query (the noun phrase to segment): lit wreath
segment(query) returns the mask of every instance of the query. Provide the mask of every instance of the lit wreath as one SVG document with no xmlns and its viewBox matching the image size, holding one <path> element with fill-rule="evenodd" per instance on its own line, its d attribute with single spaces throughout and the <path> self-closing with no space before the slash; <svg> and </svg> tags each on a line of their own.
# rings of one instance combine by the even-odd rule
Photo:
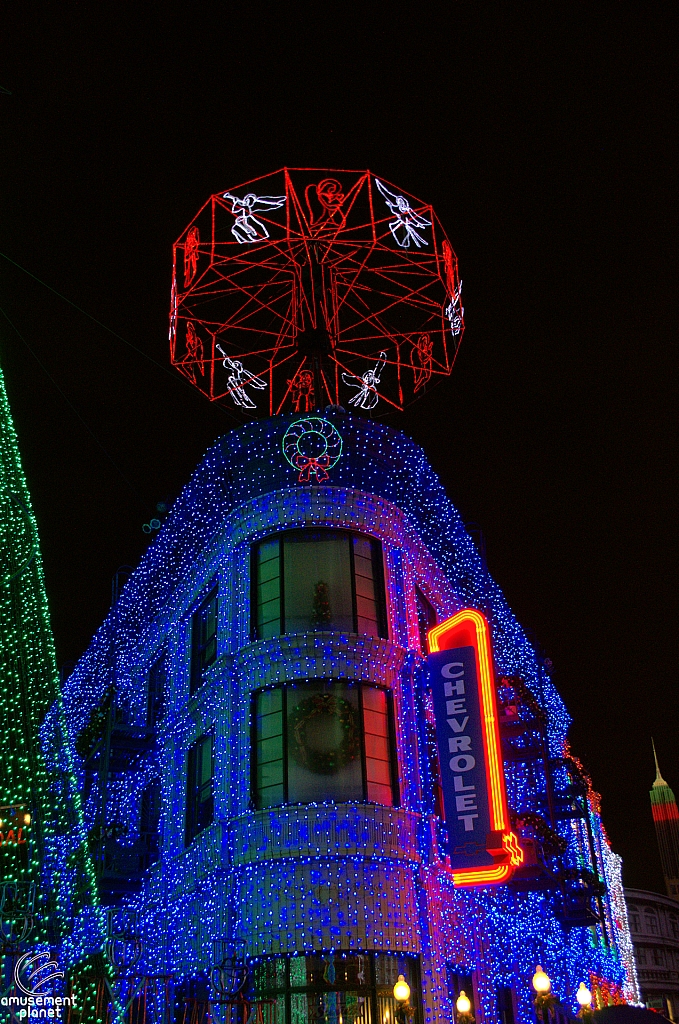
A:
<svg viewBox="0 0 679 1024">
<path fill-rule="evenodd" d="M 328 470 L 334 467 L 342 454 L 342 439 L 336 427 L 323 417 L 308 417 L 293 422 L 286 431 L 282 443 L 283 454 L 291 466 L 299 471 L 298 482 L 309 482 L 313 474 L 318 483 L 328 479 Z"/>
<path fill-rule="evenodd" d="M 291 738 L 291 754 L 295 761 L 303 767 L 312 772 L 326 775 L 335 774 L 357 757 L 360 749 L 360 737 L 357 711 L 348 701 L 332 694 L 316 694 L 301 702 L 291 713 L 288 720 L 289 734 Z M 337 719 L 341 727 L 342 739 L 334 749 L 326 751 L 318 751 L 309 746 L 307 739 L 307 728 L 320 715 L 330 715 Z"/>
</svg>

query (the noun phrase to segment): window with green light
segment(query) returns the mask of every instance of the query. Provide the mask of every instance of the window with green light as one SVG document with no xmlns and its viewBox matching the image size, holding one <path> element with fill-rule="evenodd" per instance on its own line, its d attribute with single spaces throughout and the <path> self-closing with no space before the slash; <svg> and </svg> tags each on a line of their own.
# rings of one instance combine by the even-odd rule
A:
<svg viewBox="0 0 679 1024">
<path fill-rule="evenodd" d="M 213 754 L 213 735 L 209 733 L 200 737 L 189 749 L 187 763 L 187 779 L 185 845 L 189 845 L 200 832 L 212 823 L 214 814 L 213 778 L 214 773 Z"/>
<path fill-rule="evenodd" d="M 191 655 L 190 692 L 192 696 L 202 686 L 205 670 L 216 660 L 217 652 L 218 599 L 218 591 L 215 586 L 192 615 L 191 638 Z"/>
<path fill-rule="evenodd" d="M 290 803 L 308 803 L 317 801 L 366 802 L 394 806 L 397 802 L 391 694 L 383 688 L 359 682 L 315 679 L 296 682 L 256 692 L 253 697 L 252 797 L 255 807 L 261 808 Z"/>
<path fill-rule="evenodd" d="M 346 531 L 330 529 L 312 530 L 305 529 L 285 532 L 266 539 L 254 546 L 252 556 L 252 604 L 251 615 L 253 639 L 264 639 L 283 633 L 319 631 L 337 631 L 387 638 L 387 627 L 381 545 L 378 540 Z"/>
<path fill-rule="evenodd" d="M 403 975 L 411 990 L 407 1015 L 409 1021 L 418 1024 L 421 1020 L 421 1000 L 419 963 L 416 957 L 389 953 L 339 953 L 335 952 L 273 957 L 254 963 L 251 977 L 251 998 L 270 1000 L 275 1004 L 276 1024 L 393 1024 L 398 1018 L 398 1007 L 392 990 L 399 976 Z"/>
</svg>

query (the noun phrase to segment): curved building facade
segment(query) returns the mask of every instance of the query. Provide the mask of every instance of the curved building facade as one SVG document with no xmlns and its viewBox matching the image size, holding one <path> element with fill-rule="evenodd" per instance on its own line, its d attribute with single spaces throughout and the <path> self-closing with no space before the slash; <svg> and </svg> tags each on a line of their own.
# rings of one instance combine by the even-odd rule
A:
<svg viewBox="0 0 679 1024">
<path fill-rule="evenodd" d="M 231 432 L 209 450 L 65 686 L 64 698 L 80 767 L 81 792 L 99 868 L 102 901 L 135 922 L 142 952 L 133 969 L 150 977 L 172 977 L 177 991 L 207 994 L 210 971 L 224 955 L 248 962 L 253 995 L 275 1008 L 277 1024 L 325 1021 L 386 1024 L 398 1011 L 392 992 L 398 974 L 407 978 L 416 1021 L 450 1021 L 460 988 L 472 997 L 477 1022 L 532 1020 L 530 978 L 539 962 L 551 977 L 555 993 L 572 1009 L 579 982 L 593 978 L 615 999 L 639 999 L 617 856 L 611 852 L 589 786 L 565 745 L 569 716 L 549 675 L 492 579 L 421 449 L 400 433 L 336 409 L 319 416 L 280 416 Z M 426 646 L 427 631 L 464 608 L 480 609 L 490 625 L 507 801 L 524 860 L 506 884 L 462 888 L 454 883 Z M 75 961 L 93 940 L 87 914 L 69 923 L 65 888 L 63 957 Z M 63 870 L 63 846 L 52 852 L 52 867 Z M 54 747 L 47 719 L 44 746 Z"/>
<path fill-rule="evenodd" d="M 627 902 L 631 935 L 634 945 L 641 995 L 646 1006 L 663 1014 L 673 1021 L 679 1020 L 679 905 L 676 900 L 655 893 L 629 888 L 625 890 Z"/>
</svg>

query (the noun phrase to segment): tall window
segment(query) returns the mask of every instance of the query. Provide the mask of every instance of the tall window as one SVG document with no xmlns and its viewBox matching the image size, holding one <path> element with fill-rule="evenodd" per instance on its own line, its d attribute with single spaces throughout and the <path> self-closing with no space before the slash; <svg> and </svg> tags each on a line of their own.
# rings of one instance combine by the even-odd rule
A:
<svg viewBox="0 0 679 1024">
<path fill-rule="evenodd" d="M 454 1005 L 463 990 L 471 1003 L 471 1014 L 476 1017 L 475 1010 L 474 989 L 473 976 L 465 971 L 456 966 L 448 964 L 446 968 L 449 995 Z M 498 1012 L 500 1008 L 498 1004 Z"/>
<path fill-rule="evenodd" d="M 497 998 L 498 1016 L 501 1024 L 514 1024 L 515 1020 L 514 1000 L 514 996 L 512 988 L 508 986 L 500 986 L 497 990 Z"/>
<path fill-rule="evenodd" d="M 190 747 L 188 755 L 186 813 L 185 845 L 189 845 L 198 833 L 212 823 L 214 812 L 213 779 L 213 734 L 206 734 L 200 738 Z"/>
<path fill-rule="evenodd" d="M 253 551 L 252 579 L 252 609 L 253 639 L 263 639 L 287 632 L 307 632 L 315 630 L 330 630 L 387 637 L 387 630 L 381 550 L 379 542 L 370 538 L 340 530 L 292 530 L 267 539 L 256 545 Z"/>
<path fill-rule="evenodd" d="M 658 918 L 656 912 L 647 908 L 644 913 L 645 925 L 645 930 L 647 934 L 655 935 L 659 934 Z"/>
<path fill-rule="evenodd" d="M 204 670 L 215 661 L 217 653 L 217 631 L 218 595 L 216 587 L 208 595 L 194 614 L 192 618 L 192 641 L 191 664 L 190 693 L 193 694 L 202 686 Z"/>
<path fill-rule="evenodd" d="M 149 668 L 147 676 L 147 728 L 155 729 L 162 715 L 166 682 L 166 669 L 165 654 L 163 653 Z"/>
<path fill-rule="evenodd" d="M 415 592 L 419 634 L 422 653 L 425 657 L 428 653 L 426 639 L 428 631 L 437 624 L 437 615 L 435 609 L 420 589 L 417 586 Z"/>
<path fill-rule="evenodd" d="M 434 799 L 434 812 L 440 819 L 445 820 L 445 807 L 438 745 L 436 735 L 436 728 L 432 693 L 429 689 L 425 695 L 425 707 L 424 726 L 426 741 L 426 747 Z"/>
<path fill-rule="evenodd" d="M 359 954 L 343 953 L 310 953 L 305 955 L 277 956 L 255 963 L 252 974 L 255 999 L 272 999 L 276 1005 L 275 1018 L 279 1024 L 305 1024 L 309 1022 L 344 1022 L 354 1024 L 389 1024 L 398 1019 L 398 1011 L 393 994 L 393 987 L 401 973 L 411 988 L 410 1004 L 413 1012 L 413 1024 L 420 1024 L 421 999 L 418 961 L 415 957 L 390 954 Z"/>
<path fill-rule="evenodd" d="M 142 793 L 140 811 L 140 842 L 142 847 L 143 869 L 157 861 L 159 854 L 159 839 L 161 808 L 161 788 L 160 779 L 156 778 L 148 784 Z"/>
<path fill-rule="evenodd" d="M 391 696 L 386 690 L 366 684 L 325 680 L 311 680 L 260 691 L 254 694 L 252 795 L 255 806 L 259 808 L 289 803 L 306 803 L 325 800 L 370 802 L 391 806 L 397 803 L 395 775 Z"/>
</svg>

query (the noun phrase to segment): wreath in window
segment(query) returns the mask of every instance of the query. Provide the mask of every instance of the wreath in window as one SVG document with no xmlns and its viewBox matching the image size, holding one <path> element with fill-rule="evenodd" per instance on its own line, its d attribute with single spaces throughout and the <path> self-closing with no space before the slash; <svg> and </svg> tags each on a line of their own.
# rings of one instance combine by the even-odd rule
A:
<svg viewBox="0 0 679 1024">
<path fill-rule="evenodd" d="M 326 775 L 335 774 L 357 757 L 360 750 L 360 733 L 357 709 L 346 700 L 330 693 L 314 695 L 302 701 L 290 714 L 288 721 L 291 755 L 297 763 L 313 773 Z M 330 717 L 336 721 L 339 726 L 340 740 L 336 745 L 327 749 L 320 749 L 310 744 L 311 730 L 320 717 Z"/>
</svg>

